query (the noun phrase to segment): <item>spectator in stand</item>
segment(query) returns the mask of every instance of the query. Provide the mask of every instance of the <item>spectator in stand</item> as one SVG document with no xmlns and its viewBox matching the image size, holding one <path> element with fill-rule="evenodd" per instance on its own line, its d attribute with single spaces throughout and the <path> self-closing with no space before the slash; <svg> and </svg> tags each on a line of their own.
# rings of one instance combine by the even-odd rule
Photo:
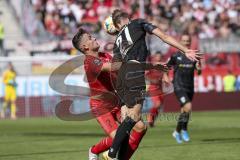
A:
<svg viewBox="0 0 240 160">
<path fill-rule="evenodd" d="M 228 74 L 226 76 L 225 75 L 223 79 L 224 85 L 224 92 L 234 92 L 235 90 L 236 77 L 235 76 L 230 69 L 229 71 L 228 69 Z"/>
<path fill-rule="evenodd" d="M 157 24 L 161 29 L 170 35 L 174 36 L 177 38 L 181 36 L 184 32 L 191 35 L 194 46 L 191 47 L 197 50 L 199 39 L 208 39 L 221 37 L 226 38 L 233 36 L 240 36 L 240 3 L 235 0 L 158 0 L 144 0 L 145 13 L 143 13 L 145 19 L 152 21 L 153 24 Z M 51 37 L 56 37 L 59 41 L 68 39 L 69 41 L 79 26 L 86 29 L 89 33 L 94 33 L 96 37 L 103 39 L 107 37 L 105 32 L 101 31 L 101 24 L 106 16 L 107 16 L 116 8 L 123 8 L 128 12 L 132 19 L 137 18 L 142 14 L 140 10 L 140 4 L 138 0 L 31 0 L 33 7 L 37 14 L 41 15 L 40 21 L 42 22 L 46 30 L 50 33 Z M 167 44 L 163 44 L 155 40 L 154 36 L 150 36 L 149 40 L 152 51 L 160 50 L 164 54 L 172 54 L 169 52 L 176 52 L 171 50 Z"/>
<path fill-rule="evenodd" d="M 4 36 L 5 36 L 3 24 L 1 22 L 1 18 L 0 21 L 0 55 L 4 55 L 3 56 L 5 55 L 4 42 Z"/>
</svg>

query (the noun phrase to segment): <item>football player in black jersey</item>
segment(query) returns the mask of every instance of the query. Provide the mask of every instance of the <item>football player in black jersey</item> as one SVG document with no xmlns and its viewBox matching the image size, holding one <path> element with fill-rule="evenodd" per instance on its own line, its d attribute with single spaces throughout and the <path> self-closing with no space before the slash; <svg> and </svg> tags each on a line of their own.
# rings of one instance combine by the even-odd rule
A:
<svg viewBox="0 0 240 160">
<path fill-rule="evenodd" d="M 191 140 L 187 131 L 190 114 L 192 107 L 192 101 L 194 93 L 194 70 L 197 69 L 199 75 L 200 73 L 201 75 L 200 61 L 198 62 L 189 60 L 186 56 L 179 51 L 171 56 L 170 60 L 168 61 L 167 65 L 174 68 L 174 76 L 173 80 L 174 88 L 174 92 L 177 98 L 181 105 L 181 113 L 179 117 L 176 129 L 173 133 L 173 137 L 176 139 L 177 143 L 182 143 L 183 141 L 187 142 Z M 191 37 L 187 34 L 183 34 L 181 37 L 181 43 L 189 48 L 190 48 L 191 42 Z"/>
<path fill-rule="evenodd" d="M 114 60 L 118 62 L 123 62 L 118 72 L 118 76 L 116 84 L 116 90 L 119 96 L 122 100 L 125 105 L 122 109 L 122 114 L 123 120 L 116 133 L 116 137 L 114 138 L 113 143 L 108 153 L 109 159 L 117 159 L 117 154 L 124 141 L 127 141 L 129 134 L 136 123 L 141 120 L 141 113 L 143 101 L 144 101 L 146 85 L 145 82 L 145 70 L 147 69 L 146 60 L 149 54 L 146 43 L 145 39 L 146 33 L 153 34 L 160 38 L 166 43 L 182 51 L 182 55 L 183 54 L 192 61 L 197 61 L 200 56 L 198 54 L 196 50 L 191 50 L 186 47 L 178 42 L 172 37 L 167 35 L 154 25 L 145 21 L 146 20 L 140 19 L 130 20 L 129 15 L 125 12 L 121 10 L 115 10 L 112 15 L 113 23 L 119 33 L 116 37 L 116 39 L 113 52 L 114 52 Z M 124 152 L 120 152 L 120 157 L 124 156 Z"/>
</svg>

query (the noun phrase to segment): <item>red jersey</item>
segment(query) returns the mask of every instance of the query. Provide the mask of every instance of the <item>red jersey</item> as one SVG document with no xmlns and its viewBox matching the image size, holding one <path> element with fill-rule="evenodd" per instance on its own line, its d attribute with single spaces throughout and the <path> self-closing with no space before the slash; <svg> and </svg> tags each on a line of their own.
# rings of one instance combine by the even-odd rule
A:
<svg viewBox="0 0 240 160">
<path fill-rule="evenodd" d="M 148 91 L 149 95 L 154 96 L 158 95 L 162 95 L 162 80 L 163 72 L 161 71 L 156 70 L 152 69 L 153 70 L 149 70 L 146 75 L 147 79 L 151 82 L 150 83 Z"/>
<path fill-rule="evenodd" d="M 91 96 L 95 96 L 101 94 L 105 92 L 110 92 L 114 91 L 114 88 L 112 84 L 111 73 L 106 71 L 102 72 L 101 70 L 104 63 L 111 62 L 112 58 L 113 57 L 109 54 L 105 53 L 99 53 L 98 57 L 87 55 L 86 58 L 84 62 L 84 66 L 88 81 L 90 89 Z"/>
<path fill-rule="evenodd" d="M 149 79 L 150 83 L 150 84 L 154 85 L 158 85 L 162 86 L 162 82 L 163 72 L 158 70 L 152 69 L 153 70 L 149 70 L 146 74 L 147 79 Z"/>
<path fill-rule="evenodd" d="M 97 120 L 107 134 L 111 133 L 118 128 L 118 124 L 116 120 L 120 120 L 120 109 L 118 108 L 119 100 L 114 91 L 114 87 L 112 82 L 114 82 L 115 81 L 114 72 L 101 71 L 102 67 L 104 63 L 111 62 L 112 58 L 113 57 L 109 54 L 105 53 L 98 53 L 98 57 L 90 56 L 87 55 L 84 62 L 84 66 L 87 77 L 89 83 L 90 91 L 90 105 L 92 114 Z"/>
<path fill-rule="evenodd" d="M 105 71 L 101 71 L 102 67 L 104 63 L 111 62 L 112 58 L 112 57 L 110 54 L 104 53 L 99 52 L 98 57 L 87 55 L 84 62 L 84 66 L 88 81 L 90 89 L 90 94 L 91 98 L 90 99 L 90 106 L 93 107 L 93 106 L 96 107 L 102 106 L 101 107 L 105 108 L 106 103 L 113 103 L 112 101 L 112 99 L 116 97 L 105 97 L 101 99 L 97 99 L 97 100 L 92 97 L 94 97 L 103 95 L 104 93 L 108 93 L 115 94 L 113 85 L 114 79 L 113 73 Z M 103 107 L 103 103 L 105 104 Z"/>
</svg>

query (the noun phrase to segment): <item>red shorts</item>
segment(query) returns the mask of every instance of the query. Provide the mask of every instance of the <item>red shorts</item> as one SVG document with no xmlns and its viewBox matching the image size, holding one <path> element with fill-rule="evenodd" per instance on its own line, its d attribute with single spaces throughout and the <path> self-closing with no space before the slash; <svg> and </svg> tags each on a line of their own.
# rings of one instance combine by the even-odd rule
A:
<svg viewBox="0 0 240 160">
<path fill-rule="evenodd" d="M 164 95 L 162 91 L 162 87 L 158 85 L 151 85 L 153 84 L 149 85 L 149 91 L 148 91 L 150 96 L 153 101 L 159 101 L 163 102 L 163 99 Z"/>
<path fill-rule="evenodd" d="M 91 100 L 90 103 L 91 109 L 93 114 L 105 132 L 105 133 L 109 135 L 111 133 L 116 130 L 117 130 L 119 122 L 120 122 L 121 116 L 120 107 L 116 107 L 112 108 L 112 106 L 108 108 L 107 106 L 111 105 L 107 103 L 104 103 L 104 101 L 94 100 L 95 101 Z"/>
<path fill-rule="evenodd" d="M 162 97 L 164 96 L 153 96 L 155 97 L 151 97 L 152 101 L 154 102 L 158 102 L 163 103 L 164 98 Z"/>
<path fill-rule="evenodd" d="M 118 126 L 118 125 L 120 122 L 120 109 L 117 108 L 116 111 L 110 112 L 98 117 L 97 118 L 98 123 L 99 123 L 105 132 L 105 133 L 109 135 L 111 133 L 116 130 L 117 130 Z"/>
</svg>

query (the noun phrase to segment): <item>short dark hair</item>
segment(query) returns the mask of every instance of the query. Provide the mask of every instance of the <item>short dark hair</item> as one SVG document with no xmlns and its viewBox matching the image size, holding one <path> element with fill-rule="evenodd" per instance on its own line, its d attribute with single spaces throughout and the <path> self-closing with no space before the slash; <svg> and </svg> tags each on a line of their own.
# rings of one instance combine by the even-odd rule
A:
<svg viewBox="0 0 240 160">
<path fill-rule="evenodd" d="M 186 31 L 182 33 L 181 38 L 184 36 L 188 36 L 190 39 L 191 42 L 192 38 L 190 34 Z"/>
<path fill-rule="evenodd" d="M 84 52 L 79 46 L 81 42 L 82 38 L 84 34 L 89 33 L 84 30 L 85 29 L 79 28 L 78 32 L 75 34 L 72 40 L 72 43 L 74 47 L 78 50 L 82 52 Z"/>
<path fill-rule="evenodd" d="M 119 9 L 117 9 L 113 11 L 112 16 L 112 20 L 115 27 L 119 27 L 116 25 L 119 24 L 122 18 L 129 18 L 129 17 L 128 13 L 125 12 Z"/>
</svg>

